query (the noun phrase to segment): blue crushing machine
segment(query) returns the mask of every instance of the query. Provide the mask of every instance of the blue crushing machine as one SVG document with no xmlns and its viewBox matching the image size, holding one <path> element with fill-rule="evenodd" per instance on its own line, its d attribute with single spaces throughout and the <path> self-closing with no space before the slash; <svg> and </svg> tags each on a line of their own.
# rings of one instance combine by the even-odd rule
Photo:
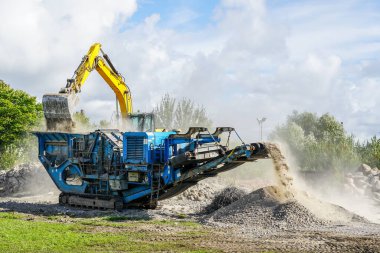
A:
<svg viewBox="0 0 380 253">
<path fill-rule="evenodd" d="M 187 133 L 181 134 L 177 132 L 121 132 L 117 130 L 97 130 L 86 134 L 61 132 L 37 132 L 33 133 L 38 137 L 39 153 L 39 158 L 48 173 L 61 192 L 59 203 L 90 208 L 111 209 L 121 210 L 125 207 L 132 207 L 155 208 L 159 200 L 177 195 L 201 180 L 232 169 L 246 162 L 268 157 L 267 151 L 264 145 L 260 143 L 241 144 L 230 149 L 228 144 L 232 132 L 237 134 L 235 129 L 230 127 L 218 127 L 212 135 L 206 128 L 198 127 L 190 127 Z M 226 145 L 221 145 L 221 137 L 223 133 L 229 134 Z"/>
</svg>

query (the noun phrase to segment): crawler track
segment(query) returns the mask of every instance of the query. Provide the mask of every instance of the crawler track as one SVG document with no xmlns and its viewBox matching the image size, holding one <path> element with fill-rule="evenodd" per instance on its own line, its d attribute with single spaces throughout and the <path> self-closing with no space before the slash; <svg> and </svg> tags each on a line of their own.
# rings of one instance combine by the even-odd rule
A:
<svg viewBox="0 0 380 253">
<path fill-rule="evenodd" d="M 61 193 L 59 197 L 59 204 L 64 205 L 66 205 L 76 207 L 82 207 L 87 208 L 104 210 L 105 209 L 111 209 L 121 211 L 124 207 L 122 199 L 119 197 L 113 197 L 93 195 L 79 195 L 73 194 Z"/>
</svg>

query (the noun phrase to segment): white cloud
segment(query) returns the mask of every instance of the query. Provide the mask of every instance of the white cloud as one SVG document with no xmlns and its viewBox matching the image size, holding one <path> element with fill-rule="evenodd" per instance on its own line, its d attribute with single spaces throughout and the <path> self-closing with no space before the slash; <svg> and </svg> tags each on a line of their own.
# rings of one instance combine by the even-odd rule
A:
<svg viewBox="0 0 380 253">
<path fill-rule="evenodd" d="M 5 20 L 0 26 L 0 54 L 7 56 L 0 59 L 2 66 L 0 76 L 13 85 L 40 96 L 45 92 L 52 92 L 58 89 L 72 73 L 91 43 L 99 40 L 119 71 L 124 74 L 132 90 L 135 110 L 149 111 L 160 99 L 163 94 L 168 92 L 179 97 L 184 96 L 192 98 L 195 102 L 206 106 L 216 125 L 232 125 L 252 140 L 258 137 L 256 117 L 266 116 L 268 120 L 265 125 L 267 134 L 276 124 L 281 123 L 292 110 L 306 110 L 321 113 L 330 112 L 345 124 L 350 131 L 360 136 L 376 135 L 376 121 L 380 118 L 378 92 L 380 84 L 378 70 L 380 44 L 375 42 L 380 38 L 380 24 L 372 21 L 380 16 L 370 8 L 357 10 L 355 6 L 360 4 L 359 0 L 337 2 L 332 4 L 328 1 L 294 3 L 277 6 L 270 5 L 265 1 L 223 0 L 214 10 L 214 23 L 206 24 L 197 31 L 178 31 L 175 25 L 161 26 L 159 13 L 147 17 L 143 22 L 132 25 L 124 25 L 136 10 L 136 1 L 99 1 L 96 5 L 83 1 L 26 1 L 22 4 L 13 1 L 0 3 L 0 14 Z M 85 85 L 81 95 L 81 106 L 95 119 L 107 118 L 112 113 L 106 113 L 114 103 L 114 96 L 111 90 L 103 87 L 103 81 L 94 73 Z M 191 22 L 197 15 L 190 10 L 185 10 L 180 24 Z"/>
<path fill-rule="evenodd" d="M 0 1 L 0 15 L 2 19 L 0 26 L 0 52 L 1 56 L 0 63 L 2 67 L 0 74 L 15 80 L 15 85 L 30 90 L 30 84 L 39 89 L 35 94 L 41 94 L 43 87 L 51 91 L 64 81 L 68 73 L 72 73 L 80 57 L 88 47 L 92 43 L 116 32 L 117 28 L 136 11 L 137 6 L 135 0 L 100 1 L 102 0 L 92 1 L 87 0 L 83 1 L 68 0 L 59 2 L 34 0 L 18 0 L 14 1 Z M 58 79 L 54 78 L 47 80 L 56 74 L 61 74 Z M 18 78 L 20 74 L 28 77 L 27 80 Z M 35 83 L 36 78 L 40 81 L 44 80 L 44 84 Z M 57 84 L 51 84 L 53 80 Z M 18 83 L 23 80 L 24 84 Z"/>
</svg>

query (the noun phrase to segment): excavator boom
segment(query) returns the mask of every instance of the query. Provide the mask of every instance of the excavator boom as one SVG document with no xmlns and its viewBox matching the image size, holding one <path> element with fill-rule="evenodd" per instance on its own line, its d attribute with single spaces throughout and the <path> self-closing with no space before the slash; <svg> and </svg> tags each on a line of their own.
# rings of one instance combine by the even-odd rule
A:
<svg viewBox="0 0 380 253">
<path fill-rule="evenodd" d="M 48 130 L 57 130 L 70 131 L 74 124 L 72 117 L 74 109 L 78 102 L 78 94 L 91 72 L 95 69 L 115 93 L 119 106 L 121 114 L 123 120 L 126 120 L 132 113 L 132 100 L 131 93 L 122 76 L 115 68 L 107 55 L 102 51 L 100 43 L 95 43 L 90 48 L 87 54 L 82 59 L 72 78 L 67 80 L 67 84 L 66 87 L 62 88 L 59 93 L 53 94 L 45 94 L 43 97 L 43 108 Z"/>
</svg>

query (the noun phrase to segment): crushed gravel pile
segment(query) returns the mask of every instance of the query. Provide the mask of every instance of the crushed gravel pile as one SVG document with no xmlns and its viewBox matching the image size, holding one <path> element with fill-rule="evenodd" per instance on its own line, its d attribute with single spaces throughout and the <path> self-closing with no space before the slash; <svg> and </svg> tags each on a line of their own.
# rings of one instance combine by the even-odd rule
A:
<svg viewBox="0 0 380 253">
<path fill-rule="evenodd" d="M 29 195 L 52 191 L 53 190 L 57 190 L 55 186 L 45 170 L 42 166 L 34 163 L 24 163 L 26 164 L 21 164 L 10 170 L 5 171 L 3 170 L 0 171 L 0 197 L 10 196 L 11 195 Z"/>
<path fill-rule="evenodd" d="M 245 227 L 265 229 L 287 229 L 310 228 L 314 226 L 326 225 L 328 221 L 320 219 L 305 207 L 295 200 L 292 193 L 282 191 L 279 187 L 273 186 L 268 186 L 255 191 L 234 202 L 230 205 L 222 208 L 207 216 L 205 220 L 207 223 L 232 224 L 240 225 Z"/>
<path fill-rule="evenodd" d="M 366 222 L 365 219 L 339 206 L 318 200 L 304 192 L 296 190 L 293 184 L 293 179 L 289 174 L 289 167 L 278 145 L 271 143 L 265 144 L 272 159 L 276 175 L 278 179 L 278 185 L 264 187 L 244 196 L 227 206 L 223 207 L 208 215 L 203 219 L 206 223 L 219 225 L 223 227 L 231 225 L 237 225 L 245 231 L 260 233 L 260 231 L 291 230 L 303 229 L 316 230 L 333 222 L 343 223 L 352 222 Z"/>
<path fill-rule="evenodd" d="M 201 181 L 196 185 L 191 187 L 176 197 L 176 200 L 181 200 L 202 201 L 209 201 L 213 200 L 215 196 L 224 186 L 216 181 L 216 180 L 211 179 L 209 180 L 205 180 Z"/>
<path fill-rule="evenodd" d="M 246 193 L 244 190 L 236 188 L 237 187 L 228 187 L 216 194 L 216 195 L 211 203 L 205 207 L 203 211 L 206 213 L 211 213 L 223 207 L 227 206 L 240 199 L 246 195 Z"/>
</svg>

